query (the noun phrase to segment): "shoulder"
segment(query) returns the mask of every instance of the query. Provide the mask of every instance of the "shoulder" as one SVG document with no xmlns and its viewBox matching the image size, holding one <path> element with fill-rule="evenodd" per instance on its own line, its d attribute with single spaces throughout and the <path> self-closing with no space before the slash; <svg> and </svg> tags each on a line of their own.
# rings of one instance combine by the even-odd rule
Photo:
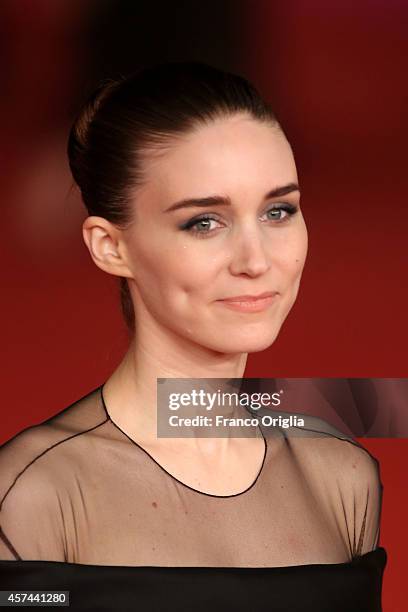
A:
<svg viewBox="0 0 408 612">
<path fill-rule="evenodd" d="M 286 428 L 278 428 L 286 442 L 286 446 L 298 463 L 305 470 L 336 478 L 337 482 L 358 487 L 366 484 L 370 486 L 382 487 L 380 476 L 380 468 L 378 460 L 361 444 L 354 438 L 342 432 L 322 418 L 303 414 L 296 414 L 298 425 L 290 425 Z"/>
<path fill-rule="evenodd" d="M 378 460 L 362 445 L 354 438 L 342 432 L 320 417 L 306 416 L 304 426 L 292 431 L 291 441 L 295 445 L 296 441 L 309 440 L 308 444 L 304 444 L 305 450 L 311 457 L 330 468 L 341 479 L 346 473 L 348 478 L 352 475 L 355 479 L 370 480 L 378 478 L 379 466 Z"/>
<path fill-rule="evenodd" d="M 101 426 L 107 421 L 94 390 L 44 422 L 24 429 L 0 447 L 0 559 L 65 560 L 71 542 L 67 538 L 67 522 L 70 518 L 75 527 L 75 516 L 71 516 L 73 494 L 80 485 L 78 475 L 83 473 L 84 467 L 92 468 L 89 463 L 96 440 L 104 436 Z"/>
<path fill-rule="evenodd" d="M 64 472 L 64 465 L 70 465 L 81 457 L 76 451 L 89 433 L 105 422 L 106 418 L 96 402 L 95 389 L 89 394 L 84 396 L 53 416 L 38 424 L 27 427 L 0 446 L 0 510 L 11 496 L 41 495 L 45 486 L 50 491 L 50 484 L 59 483 Z"/>
</svg>

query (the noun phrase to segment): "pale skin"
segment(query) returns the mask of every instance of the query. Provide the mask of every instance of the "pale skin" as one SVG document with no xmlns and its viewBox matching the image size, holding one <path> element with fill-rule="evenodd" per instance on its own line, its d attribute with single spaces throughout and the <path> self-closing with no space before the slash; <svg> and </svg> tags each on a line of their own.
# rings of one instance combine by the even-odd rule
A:
<svg viewBox="0 0 408 612">
<path fill-rule="evenodd" d="M 242 114 L 216 120 L 178 138 L 164 153 L 146 162 L 146 182 L 134 193 L 135 218 L 129 228 L 121 230 L 102 217 L 88 216 L 83 225 L 83 237 L 95 264 L 107 273 L 128 278 L 136 316 L 136 332 L 123 359 L 104 385 L 104 397 L 112 420 L 174 476 L 193 488 L 216 495 L 230 495 L 245 490 L 256 477 L 263 459 L 264 443 L 262 438 L 157 438 L 156 378 L 243 378 L 248 354 L 264 350 L 272 344 L 296 299 L 307 252 L 307 230 L 301 210 L 296 167 L 290 145 L 279 129 Z M 237 312 L 226 307 L 217 300 L 238 295 L 257 295 L 266 291 L 276 291 L 280 293 L 269 307 L 258 313 Z M 209 196 L 229 197 L 230 204 L 185 207 L 165 212 L 179 200 Z M 213 220 L 200 223 L 188 231 L 180 228 L 184 223 L 207 214 Z M 297 207 L 293 215 L 285 211 L 270 213 L 271 208 L 287 205 Z M 273 188 L 289 186 L 284 195 L 265 198 Z"/>
</svg>

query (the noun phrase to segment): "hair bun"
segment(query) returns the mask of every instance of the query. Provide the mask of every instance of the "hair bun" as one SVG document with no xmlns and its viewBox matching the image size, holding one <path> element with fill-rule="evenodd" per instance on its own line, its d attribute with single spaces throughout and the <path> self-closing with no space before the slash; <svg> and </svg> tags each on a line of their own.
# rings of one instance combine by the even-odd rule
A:
<svg viewBox="0 0 408 612">
<path fill-rule="evenodd" d="M 89 133 L 91 125 L 95 117 L 103 102 L 107 100 L 113 91 L 117 89 L 124 79 L 118 80 L 108 79 L 99 83 L 99 84 L 85 103 L 84 103 L 75 119 L 70 131 L 68 143 L 68 155 L 69 163 L 74 179 L 82 191 L 82 182 L 81 178 L 82 174 L 80 170 L 83 166 L 83 158 L 88 149 Z"/>
</svg>

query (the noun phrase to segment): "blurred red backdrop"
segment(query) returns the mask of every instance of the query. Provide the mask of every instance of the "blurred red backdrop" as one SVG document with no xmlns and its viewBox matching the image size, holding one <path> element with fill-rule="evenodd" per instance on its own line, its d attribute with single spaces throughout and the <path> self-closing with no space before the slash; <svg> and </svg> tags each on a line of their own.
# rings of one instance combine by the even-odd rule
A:
<svg viewBox="0 0 408 612">
<path fill-rule="evenodd" d="M 245 64 L 261 88 L 271 99 L 294 147 L 300 173 L 303 209 L 309 232 L 309 252 L 298 301 L 273 346 L 264 353 L 251 355 L 246 376 L 305 376 L 406 377 L 408 291 L 406 282 L 408 257 L 405 237 L 408 225 L 406 154 L 408 82 L 404 75 L 408 55 L 407 4 L 395 1 L 325 2 L 301 0 L 277 3 L 259 0 L 254 11 L 248 10 L 246 23 L 251 33 L 244 55 Z M 408 439 L 358 439 L 380 462 L 384 492 L 380 544 L 387 548 L 388 558 L 383 585 L 383 612 L 402 612 L 407 609 L 404 581 L 408 540 L 404 525 L 408 504 L 408 490 L 405 466 L 408 459 Z"/>
</svg>

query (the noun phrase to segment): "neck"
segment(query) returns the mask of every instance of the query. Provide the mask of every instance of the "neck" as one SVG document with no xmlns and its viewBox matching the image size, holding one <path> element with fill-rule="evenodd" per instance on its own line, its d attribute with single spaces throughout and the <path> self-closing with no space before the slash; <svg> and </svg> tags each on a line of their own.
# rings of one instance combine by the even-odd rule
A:
<svg viewBox="0 0 408 612">
<path fill-rule="evenodd" d="M 148 445 L 157 441 L 157 378 L 241 378 L 244 374 L 248 353 L 230 354 L 220 353 L 183 339 L 173 343 L 165 343 L 152 340 L 145 342 L 137 335 L 132 341 L 122 361 L 104 385 L 104 397 L 110 417 L 118 425 L 132 438 L 143 444 Z"/>
</svg>

